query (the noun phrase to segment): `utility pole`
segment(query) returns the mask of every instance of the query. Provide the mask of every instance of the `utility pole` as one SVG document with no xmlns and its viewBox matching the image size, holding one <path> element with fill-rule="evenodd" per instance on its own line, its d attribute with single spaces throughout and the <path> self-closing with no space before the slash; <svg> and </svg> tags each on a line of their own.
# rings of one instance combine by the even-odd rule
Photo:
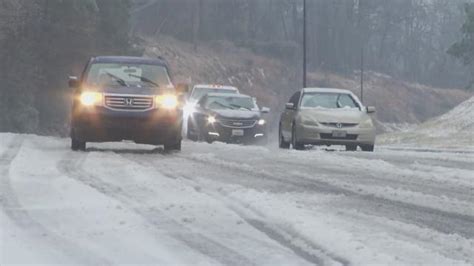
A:
<svg viewBox="0 0 474 266">
<path fill-rule="evenodd" d="M 306 0 L 303 0 L 303 88 L 306 88 L 307 84 L 307 64 L 306 60 L 307 56 L 307 32 L 306 28 L 307 28 L 306 22 L 307 11 Z"/>
<path fill-rule="evenodd" d="M 365 36 L 363 26 L 362 2 L 362 0 L 359 0 L 358 6 L 359 18 L 359 29 L 361 54 L 360 61 L 360 99 L 363 104 L 364 92 L 364 42 L 364 38 Z"/>
<path fill-rule="evenodd" d="M 362 43 L 361 50 L 361 56 L 360 73 L 360 85 L 361 89 L 360 94 L 360 99 L 363 104 L 364 92 L 364 47 Z"/>
</svg>

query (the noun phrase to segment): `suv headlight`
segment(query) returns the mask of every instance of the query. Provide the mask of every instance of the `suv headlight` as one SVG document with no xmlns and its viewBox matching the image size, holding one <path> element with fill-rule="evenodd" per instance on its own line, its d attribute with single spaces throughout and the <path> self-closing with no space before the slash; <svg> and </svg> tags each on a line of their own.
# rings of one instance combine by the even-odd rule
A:
<svg viewBox="0 0 474 266">
<path fill-rule="evenodd" d="M 160 96 L 156 96 L 155 102 L 156 102 L 157 107 L 161 107 L 167 109 L 175 109 L 178 105 L 178 100 L 176 96 L 174 95 L 158 95 Z"/>
<path fill-rule="evenodd" d="M 260 119 L 259 121 L 258 119 L 258 125 L 263 125 L 261 126 L 265 125 L 266 121 L 264 119 Z"/>
<path fill-rule="evenodd" d="M 85 106 L 88 106 L 101 105 L 103 97 L 102 98 L 102 93 L 96 92 L 82 92 L 79 99 L 81 104 Z"/>
</svg>

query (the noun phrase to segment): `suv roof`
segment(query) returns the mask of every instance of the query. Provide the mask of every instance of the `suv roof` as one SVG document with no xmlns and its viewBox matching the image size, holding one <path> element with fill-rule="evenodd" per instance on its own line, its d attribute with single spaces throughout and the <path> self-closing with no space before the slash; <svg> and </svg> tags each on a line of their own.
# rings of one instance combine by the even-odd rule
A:
<svg viewBox="0 0 474 266">
<path fill-rule="evenodd" d="M 148 58 L 142 57 L 122 56 L 99 56 L 97 57 L 92 58 L 93 63 L 127 63 L 142 64 L 159 65 L 163 66 L 168 67 L 167 63 L 164 59 L 160 58 Z"/>
<path fill-rule="evenodd" d="M 198 84 L 194 86 L 193 89 L 196 88 L 213 88 L 218 89 L 229 90 L 238 91 L 238 88 L 231 86 L 222 85 L 212 84 Z"/>
</svg>

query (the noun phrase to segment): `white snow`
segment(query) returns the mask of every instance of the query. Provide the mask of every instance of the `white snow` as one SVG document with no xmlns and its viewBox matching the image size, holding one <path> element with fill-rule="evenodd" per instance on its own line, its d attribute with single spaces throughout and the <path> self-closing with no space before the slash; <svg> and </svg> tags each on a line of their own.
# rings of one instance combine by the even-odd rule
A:
<svg viewBox="0 0 474 266">
<path fill-rule="evenodd" d="M 68 264 L 91 265 L 117 264 L 178 265 L 307 265 L 315 264 L 352 265 L 474 265 L 474 153 L 469 151 L 419 150 L 395 146 L 381 147 L 374 153 L 331 151 L 316 149 L 304 151 L 287 151 L 274 148 L 184 142 L 182 153 L 166 154 L 158 147 L 128 143 L 90 144 L 87 152 L 70 152 L 67 139 L 28 135 L 0 134 L 0 265 L 27 264 Z"/>
<path fill-rule="evenodd" d="M 455 108 L 442 116 L 432 119 L 424 123 L 417 127 L 402 131 L 385 135 L 379 138 L 379 143 L 390 144 L 405 144 L 431 147 L 452 148 L 462 148 L 467 146 L 471 148 L 474 146 L 474 96 L 459 105 Z"/>
</svg>

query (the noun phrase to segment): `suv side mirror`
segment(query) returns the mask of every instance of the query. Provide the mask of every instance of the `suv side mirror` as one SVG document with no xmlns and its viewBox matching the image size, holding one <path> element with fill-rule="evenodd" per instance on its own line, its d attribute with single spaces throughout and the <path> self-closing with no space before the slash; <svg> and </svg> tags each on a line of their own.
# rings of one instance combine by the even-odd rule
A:
<svg viewBox="0 0 474 266">
<path fill-rule="evenodd" d="M 80 87 L 80 82 L 76 76 L 69 76 L 68 84 L 69 88 L 75 88 L 73 89 Z"/>
<path fill-rule="evenodd" d="M 375 113 L 376 112 L 376 108 L 373 106 L 368 106 L 367 108 L 366 106 L 367 113 L 371 114 L 369 113 Z"/>
<path fill-rule="evenodd" d="M 266 107 L 262 107 L 261 109 L 261 113 L 262 113 L 266 114 L 270 112 L 270 108 Z"/>
<path fill-rule="evenodd" d="M 295 108 L 294 104 L 290 102 L 285 104 L 285 108 L 289 110 L 294 110 Z"/>
<path fill-rule="evenodd" d="M 189 91 L 189 84 L 183 83 L 178 83 L 175 87 L 177 93 L 180 94 L 187 94 Z"/>
</svg>

